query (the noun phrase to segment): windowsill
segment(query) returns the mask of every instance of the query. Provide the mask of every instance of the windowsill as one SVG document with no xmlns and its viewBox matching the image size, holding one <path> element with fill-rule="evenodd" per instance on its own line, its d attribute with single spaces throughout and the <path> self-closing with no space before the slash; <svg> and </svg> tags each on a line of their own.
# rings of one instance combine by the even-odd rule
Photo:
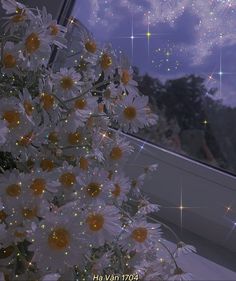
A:
<svg viewBox="0 0 236 281">
<path fill-rule="evenodd" d="M 180 209 L 181 195 L 182 197 L 182 205 L 187 207 L 183 209 L 182 227 L 187 230 L 231 251 L 236 251 L 236 237 L 233 232 L 234 228 L 235 217 L 233 212 L 227 212 L 227 206 L 231 205 L 232 209 L 236 210 L 236 202 L 233 201 L 236 195 L 236 177 L 227 174 L 184 157 L 128 135 L 127 138 L 134 147 L 135 151 L 132 158 L 128 162 L 126 166 L 126 170 L 129 175 L 135 177 L 144 171 L 140 166 L 144 166 L 156 163 L 159 165 L 158 170 L 153 174 L 152 178 L 145 183 L 143 190 L 153 201 L 161 205 L 162 207 L 159 213 L 160 218 L 179 226 L 181 222 Z"/>
<path fill-rule="evenodd" d="M 185 271 L 189 272 L 193 275 L 193 279 L 194 281 L 198 281 L 202 280 L 207 281 L 213 280 L 222 281 L 230 280 L 235 281 L 236 279 L 236 272 L 234 272 L 211 261 L 197 254 L 191 253 L 185 258 L 181 258 L 177 259 L 177 261 L 180 267 L 182 266 Z M 174 247 L 174 244 L 171 242 L 167 242 L 167 244 L 170 248 L 170 249 Z"/>
</svg>

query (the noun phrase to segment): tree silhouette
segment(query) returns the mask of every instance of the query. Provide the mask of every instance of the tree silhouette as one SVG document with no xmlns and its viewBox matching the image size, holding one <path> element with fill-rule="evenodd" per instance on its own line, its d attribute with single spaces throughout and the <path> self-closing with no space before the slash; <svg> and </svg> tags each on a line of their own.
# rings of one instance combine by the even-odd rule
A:
<svg viewBox="0 0 236 281">
<path fill-rule="evenodd" d="M 205 79 L 199 76 L 191 75 L 166 81 L 163 85 L 158 78 L 154 78 L 147 74 L 141 75 L 136 67 L 134 73 L 136 79 L 139 83 L 139 90 L 144 94 L 149 96 L 153 108 L 157 111 L 163 112 L 167 121 L 176 120 L 180 129 L 179 136 L 181 140 L 182 146 L 191 157 L 206 162 L 212 157 L 208 154 L 212 154 L 214 159 L 219 167 L 236 172 L 236 162 L 235 158 L 236 150 L 233 157 L 230 157 L 230 147 L 232 151 L 232 141 L 236 141 L 236 134 L 232 129 L 232 118 L 236 119 L 236 109 L 229 108 L 220 101 L 213 98 L 217 88 L 207 89 L 205 85 Z M 154 141 L 154 136 L 155 132 L 150 132 L 147 130 L 143 130 L 143 136 Z M 157 127 L 156 131 L 156 140 L 161 138 L 157 135 L 159 131 Z M 167 138 L 171 133 L 169 129 L 166 133 Z M 206 153 L 206 148 L 210 151 Z M 221 133 L 222 129 L 225 133 Z M 197 137 L 199 140 L 197 143 Z"/>
</svg>

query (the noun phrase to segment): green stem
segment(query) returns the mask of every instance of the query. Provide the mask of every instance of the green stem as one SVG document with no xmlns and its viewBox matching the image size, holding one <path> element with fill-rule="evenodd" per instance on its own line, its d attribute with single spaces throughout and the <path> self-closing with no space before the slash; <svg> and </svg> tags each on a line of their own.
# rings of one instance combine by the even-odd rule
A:
<svg viewBox="0 0 236 281">
<path fill-rule="evenodd" d="M 171 232 L 176 239 L 177 243 L 181 241 L 181 240 L 178 236 L 169 226 L 162 222 L 153 218 L 154 217 L 148 216 L 147 216 L 148 218 L 156 223 L 159 223 L 160 224 Z"/>
<path fill-rule="evenodd" d="M 158 242 L 161 246 L 162 244 L 163 249 L 164 247 L 167 252 L 168 252 L 174 263 L 176 268 L 180 268 L 179 267 L 176 261 L 176 260 L 171 252 L 165 244 L 159 241 Z"/>
<path fill-rule="evenodd" d="M 110 83 L 112 80 L 108 81 L 103 81 L 93 86 L 93 87 L 86 90 L 80 95 L 76 97 L 66 100 L 65 103 L 67 103 L 78 99 L 82 97 L 88 93 L 88 92 L 92 91 L 96 91 L 96 89 L 100 87 Z"/>
<path fill-rule="evenodd" d="M 56 100 L 57 99 L 62 106 L 67 110 L 69 110 L 69 109 L 66 105 L 64 101 L 62 101 L 59 97 L 54 94 L 52 94 L 53 98 L 54 96 Z"/>
</svg>

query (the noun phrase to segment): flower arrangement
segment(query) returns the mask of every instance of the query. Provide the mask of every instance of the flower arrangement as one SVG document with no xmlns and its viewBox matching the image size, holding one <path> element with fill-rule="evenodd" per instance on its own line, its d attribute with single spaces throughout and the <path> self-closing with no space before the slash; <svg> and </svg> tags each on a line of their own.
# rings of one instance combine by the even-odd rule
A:
<svg viewBox="0 0 236 281">
<path fill-rule="evenodd" d="M 156 164 L 144 167 L 143 173 L 134 178 L 128 177 L 124 171 L 125 161 L 133 151 L 133 147 L 122 132 L 136 132 L 141 128 L 155 124 L 158 117 L 151 112 L 148 106 L 148 98 L 139 93 L 136 82 L 132 78 L 132 69 L 124 58 L 118 56 L 108 45 L 100 48 L 90 33 L 81 27 L 79 43 L 81 50 L 81 59 L 75 67 L 65 68 L 55 71 L 48 65 L 53 47 L 66 48 L 66 28 L 58 24 L 45 9 L 31 9 L 13 0 L 0 0 L 7 15 L 1 42 L 0 113 L 0 149 L 3 156 L 10 158 L 11 166 L 1 165 L 0 187 L 0 280 L 40 280 L 44 281 L 63 280 L 102 280 L 103 276 L 113 279 L 117 275 L 134 280 L 189 280 L 191 275 L 186 273 L 177 265 L 176 258 L 181 253 L 196 251 L 193 247 L 180 242 L 174 251 L 170 251 L 161 237 L 160 223 L 148 215 L 159 210 L 159 205 L 150 203 L 142 194 L 141 188 L 147 175 L 158 169 Z M 110 124 L 116 124 L 119 130 L 111 129 Z"/>
</svg>

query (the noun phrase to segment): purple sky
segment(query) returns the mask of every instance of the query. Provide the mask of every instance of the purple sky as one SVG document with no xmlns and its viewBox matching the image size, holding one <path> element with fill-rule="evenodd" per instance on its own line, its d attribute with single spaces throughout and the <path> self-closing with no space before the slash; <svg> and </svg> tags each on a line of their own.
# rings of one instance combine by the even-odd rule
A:
<svg viewBox="0 0 236 281">
<path fill-rule="evenodd" d="M 207 82 L 208 87 L 216 87 L 219 89 L 217 95 L 223 98 L 224 102 L 236 106 L 236 100 L 235 90 L 236 82 L 236 0 L 118 0 L 77 0 L 74 10 L 73 15 L 83 22 L 88 29 L 92 32 L 97 40 L 101 42 L 112 42 L 113 48 L 124 51 L 130 59 L 133 65 L 137 65 L 142 73 L 147 72 L 152 76 L 157 77 L 163 81 L 169 78 L 173 78 L 181 76 L 185 74 L 197 74 L 205 77 Z M 133 41 L 133 58 L 132 55 L 132 30 L 134 38 Z"/>
</svg>

